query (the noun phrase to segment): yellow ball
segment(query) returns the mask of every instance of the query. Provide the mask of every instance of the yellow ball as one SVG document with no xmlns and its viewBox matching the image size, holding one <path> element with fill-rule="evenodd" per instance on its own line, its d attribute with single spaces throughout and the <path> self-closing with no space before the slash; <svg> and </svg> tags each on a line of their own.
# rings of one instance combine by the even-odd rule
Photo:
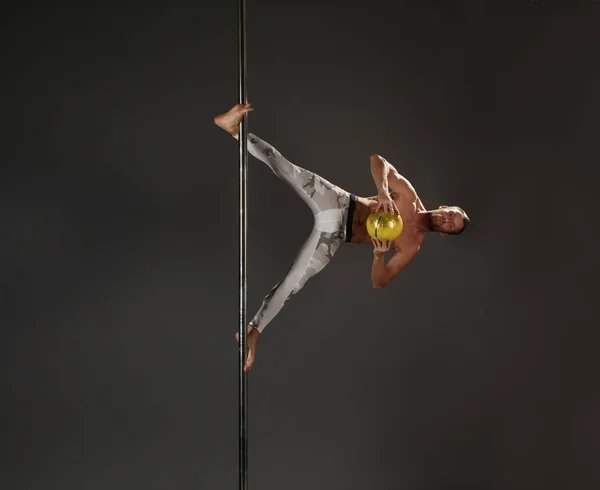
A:
<svg viewBox="0 0 600 490">
<path fill-rule="evenodd" d="M 400 214 L 392 215 L 380 211 L 378 212 L 374 212 L 369 215 L 367 219 L 366 225 L 368 233 L 371 237 L 380 240 L 394 240 L 402 233 L 403 227 L 403 222 Z"/>
</svg>

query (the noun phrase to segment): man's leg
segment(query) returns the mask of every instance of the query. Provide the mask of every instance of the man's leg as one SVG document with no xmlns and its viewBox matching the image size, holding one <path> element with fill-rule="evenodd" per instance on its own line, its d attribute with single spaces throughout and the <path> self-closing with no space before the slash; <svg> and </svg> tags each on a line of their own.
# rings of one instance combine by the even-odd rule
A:
<svg viewBox="0 0 600 490">
<path fill-rule="evenodd" d="M 261 332 L 280 310 L 288 299 L 299 291 L 309 279 L 322 270 L 345 240 L 344 211 L 348 205 L 350 197 L 348 193 L 315 173 L 293 164 L 283 157 L 278 150 L 250 132 L 248 136 L 248 151 L 256 158 L 267 164 L 277 177 L 287 182 L 309 206 L 315 216 L 315 226 L 306 242 L 302 247 L 284 279 L 277 284 L 265 297 L 261 307 L 249 324 Z"/>
<path fill-rule="evenodd" d="M 251 133 L 248 136 L 247 148 L 251 155 L 268 165 L 276 176 L 288 183 L 307 204 L 315 214 L 328 209 L 339 209 L 345 207 L 348 193 L 313 172 L 290 163 L 276 148 Z M 215 123 L 237 139 L 239 138 L 238 129 L 243 113 L 248 111 L 238 104 L 229 111 L 215 118 Z"/>
<path fill-rule="evenodd" d="M 268 165 L 276 176 L 288 183 L 307 204 L 315 215 L 321 211 L 343 207 L 344 203 L 340 201 L 340 197 L 344 197 L 347 193 L 324 178 L 311 171 L 296 165 L 287 160 L 277 149 L 250 132 L 248 139 L 248 150 L 250 154 Z"/>
<path fill-rule="evenodd" d="M 249 324 L 255 328 L 261 333 L 266 326 L 280 311 L 289 298 L 297 294 L 310 278 L 316 275 L 328 264 L 345 240 L 345 233 L 341 231 L 330 233 L 313 228 L 311 234 L 298 253 L 285 278 L 281 281 L 266 295 L 260 308 Z"/>
<path fill-rule="evenodd" d="M 279 178 L 286 181 L 309 206 L 315 216 L 315 225 L 308 239 L 302 247 L 284 279 L 277 284 L 264 299 L 261 307 L 248 326 L 248 353 L 244 371 L 250 370 L 255 360 L 256 342 L 262 331 L 281 309 L 286 301 L 300 290 L 308 280 L 323 269 L 346 239 L 345 227 L 348 208 L 351 198 L 350 194 L 314 173 L 293 164 L 283 157 L 276 149 L 253 134 L 248 134 L 248 151 L 256 158 L 266 163 Z M 238 104 L 225 113 L 215 117 L 214 122 L 237 139 L 241 119 L 245 113 L 254 110 L 250 105 Z M 236 338 L 239 343 L 239 334 L 235 333 Z"/>
</svg>

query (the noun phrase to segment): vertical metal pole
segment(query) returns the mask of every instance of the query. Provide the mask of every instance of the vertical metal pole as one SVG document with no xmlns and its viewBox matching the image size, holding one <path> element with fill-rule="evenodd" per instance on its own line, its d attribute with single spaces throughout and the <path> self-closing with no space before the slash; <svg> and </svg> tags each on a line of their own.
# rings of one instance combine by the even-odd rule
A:
<svg viewBox="0 0 600 490">
<path fill-rule="evenodd" d="M 247 227 L 247 170 L 248 164 L 247 143 L 248 125 L 247 114 L 244 114 L 239 131 L 239 203 L 240 207 L 239 224 L 239 285 L 240 289 L 239 298 L 239 375 L 238 379 L 239 391 L 239 490 L 248 490 L 248 475 L 247 471 L 248 463 L 247 425 L 247 375 L 244 371 L 244 366 L 247 355 L 247 334 L 246 309 L 247 287 L 246 275 Z M 247 97 L 246 76 L 247 72 L 246 57 L 246 5 L 245 0 L 239 0 L 238 19 L 238 48 L 239 104 L 247 104 Z"/>
</svg>

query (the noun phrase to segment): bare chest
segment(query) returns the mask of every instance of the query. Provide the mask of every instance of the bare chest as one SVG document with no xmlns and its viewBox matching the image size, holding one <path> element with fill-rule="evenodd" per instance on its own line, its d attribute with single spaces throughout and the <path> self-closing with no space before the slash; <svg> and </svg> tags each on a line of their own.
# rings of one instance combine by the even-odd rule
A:
<svg viewBox="0 0 600 490">
<path fill-rule="evenodd" d="M 398 207 L 403 221 L 403 230 L 400 236 L 391 244 L 392 249 L 399 251 L 406 249 L 411 249 L 421 244 L 424 237 L 424 233 L 419 231 L 416 226 L 416 216 L 418 211 L 415 202 L 411 202 L 403 198 L 392 193 L 391 197 Z M 366 230 L 366 219 L 369 214 L 375 211 L 378 205 L 376 198 L 361 198 L 362 206 L 362 210 L 357 217 L 354 224 L 356 241 L 366 243 L 371 243 L 371 240 Z"/>
<path fill-rule="evenodd" d="M 405 249 L 411 249 L 416 246 L 420 246 L 424 237 L 424 233 L 419 231 L 416 226 L 416 219 L 418 210 L 415 202 L 411 202 L 407 200 L 397 196 L 392 193 L 392 197 L 399 209 L 403 222 L 403 230 L 400 236 L 393 242 L 393 248 L 397 251 L 402 251 Z"/>
</svg>

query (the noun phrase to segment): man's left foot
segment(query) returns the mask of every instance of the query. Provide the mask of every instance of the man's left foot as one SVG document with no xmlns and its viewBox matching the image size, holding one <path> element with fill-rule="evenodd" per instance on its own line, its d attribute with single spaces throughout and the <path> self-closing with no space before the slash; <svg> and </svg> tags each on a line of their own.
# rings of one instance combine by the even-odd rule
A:
<svg viewBox="0 0 600 490">
<path fill-rule="evenodd" d="M 244 365 L 244 372 L 249 372 L 252 368 L 255 361 L 256 351 L 256 344 L 259 337 L 261 335 L 259 331 L 251 325 L 248 325 L 247 330 L 247 356 L 246 361 Z M 236 332 L 235 337 L 239 345 L 239 332 Z"/>
<path fill-rule="evenodd" d="M 234 136 L 238 135 L 240 122 L 246 113 L 255 110 L 250 104 L 237 104 L 226 113 L 216 116 L 214 119 L 215 124 Z"/>
</svg>

